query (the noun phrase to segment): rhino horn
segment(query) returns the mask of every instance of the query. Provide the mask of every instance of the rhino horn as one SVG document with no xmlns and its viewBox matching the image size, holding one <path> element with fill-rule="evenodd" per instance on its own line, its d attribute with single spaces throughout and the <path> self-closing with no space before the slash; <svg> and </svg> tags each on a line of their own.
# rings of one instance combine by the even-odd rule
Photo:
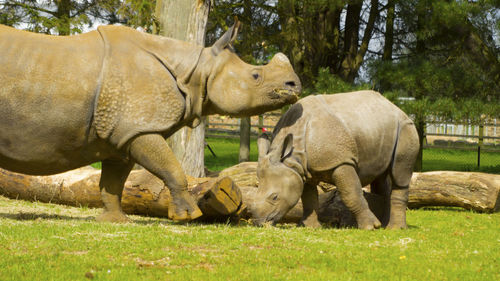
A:
<svg viewBox="0 0 500 281">
<path fill-rule="evenodd" d="M 230 46 L 236 39 L 241 24 L 239 20 L 235 17 L 235 21 L 232 27 L 229 28 L 224 35 L 215 42 L 212 47 L 212 53 L 216 56 L 223 50 L 228 46 Z"/>
</svg>

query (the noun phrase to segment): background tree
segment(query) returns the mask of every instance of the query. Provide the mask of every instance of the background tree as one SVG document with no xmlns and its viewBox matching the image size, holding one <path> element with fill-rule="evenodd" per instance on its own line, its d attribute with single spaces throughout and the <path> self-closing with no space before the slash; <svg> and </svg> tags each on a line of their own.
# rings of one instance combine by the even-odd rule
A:
<svg viewBox="0 0 500 281">
<path fill-rule="evenodd" d="M 241 20 L 243 29 L 234 46 L 244 61 L 254 64 L 264 64 L 278 51 L 284 52 L 290 59 L 304 86 L 304 96 L 313 92 L 324 93 L 333 93 L 365 88 L 378 90 L 396 102 L 415 119 L 422 141 L 426 120 L 431 117 L 449 120 L 481 123 L 486 118 L 500 117 L 500 2 L 496 0 L 406 0 L 212 0 L 213 6 L 207 22 L 206 42 L 211 45 L 228 27 L 235 15 Z M 119 23 L 142 28 L 149 32 L 162 32 L 162 23 L 154 15 L 153 7 L 159 7 L 165 3 L 175 3 L 187 11 L 193 2 L 201 3 L 206 1 L 182 1 L 150 0 L 0 0 L 0 23 L 40 32 L 56 34 L 74 34 L 96 23 Z M 192 20 L 187 13 L 173 13 L 165 20 L 171 23 Z M 178 38 L 184 38 L 185 26 L 177 26 L 170 28 L 182 34 L 163 33 Z M 241 130 L 249 132 L 249 125 Z"/>
<path fill-rule="evenodd" d="M 156 15 L 159 25 L 159 31 L 161 35 L 186 41 L 201 45 L 204 45 L 205 39 L 205 32 L 210 6 L 210 0 L 157 0 L 156 5 Z M 185 173 L 194 177 L 202 177 L 205 175 L 204 168 L 204 137 L 205 127 L 203 121 L 199 126 L 193 129 L 186 127 L 182 128 L 169 138 L 169 143 L 177 158 L 180 161 Z"/>
<path fill-rule="evenodd" d="M 43 33 L 63 35 L 67 35 L 81 32 L 81 27 L 85 24 L 91 24 L 91 20 L 89 17 L 90 10 L 97 5 L 95 0 L 74 1 L 72 0 L 49 0 L 45 1 L 27 0 L 0 0 L 0 8 L 2 11 L 0 18 L 0 23 L 17 26 L 22 25 L 26 25 L 28 29 L 36 32 Z"/>
</svg>

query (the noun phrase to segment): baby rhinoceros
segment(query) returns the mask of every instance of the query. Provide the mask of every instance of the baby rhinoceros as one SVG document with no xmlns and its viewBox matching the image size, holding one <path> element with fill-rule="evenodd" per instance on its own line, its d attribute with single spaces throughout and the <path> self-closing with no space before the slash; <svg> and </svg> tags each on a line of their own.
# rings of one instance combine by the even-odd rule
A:
<svg viewBox="0 0 500 281">
<path fill-rule="evenodd" d="M 253 222 L 258 225 L 268 222 L 277 223 L 301 198 L 304 212 L 302 222 L 305 226 L 320 226 L 317 215 L 318 201 L 317 183 L 321 181 L 333 184 L 339 189 L 342 200 L 355 217 L 359 228 L 364 229 L 372 229 L 384 226 L 394 229 L 406 228 L 406 210 L 408 199 L 408 190 L 413 168 L 419 149 L 419 142 L 417 132 L 413 123 L 405 113 L 378 93 L 373 91 L 360 91 L 358 92 L 311 96 L 304 98 L 291 107 L 280 119 L 273 133 L 272 142 L 265 138 L 259 138 L 259 159 L 258 172 L 259 188 L 254 202 L 250 208 Z M 371 191 L 384 196 L 386 204 L 384 217 L 381 222 L 370 210 L 362 192 L 362 187 L 371 183 Z"/>
</svg>

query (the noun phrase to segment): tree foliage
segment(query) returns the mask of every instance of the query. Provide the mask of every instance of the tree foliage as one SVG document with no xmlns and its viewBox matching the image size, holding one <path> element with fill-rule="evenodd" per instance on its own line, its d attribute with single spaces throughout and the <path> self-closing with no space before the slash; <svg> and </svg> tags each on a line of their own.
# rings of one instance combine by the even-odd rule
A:
<svg viewBox="0 0 500 281">
<path fill-rule="evenodd" d="M 155 0 L 0 0 L 0 23 L 7 25 L 40 33 L 66 35 L 81 33 L 83 30 L 91 28 L 94 24 L 114 24 L 118 23 L 136 27 L 141 27 L 148 31 L 152 31 Z"/>
<path fill-rule="evenodd" d="M 214 0 L 208 23 L 206 42 L 209 46 L 223 33 L 236 15 L 244 25 L 235 47 L 245 61 L 256 64 L 265 63 L 279 50 L 288 56 L 306 88 L 305 93 L 344 91 L 348 89 L 371 88 L 393 96 L 414 98 L 418 100 L 428 99 L 431 104 L 445 104 L 452 100 L 455 111 L 466 110 L 463 105 L 471 106 L 481 100 L 483 111 L 494 115 L 500 103 L 500 2 L 496 0 L 407 0 Z M 0 0 L 0 23 L 40 32 L 56 34 L 68 34 L 77 33 L 97 23 L 119 23 L 142 28 L 149 32 L 154 32 L 156 28 L 154 14 L 155 0 Z"/>
</svg>

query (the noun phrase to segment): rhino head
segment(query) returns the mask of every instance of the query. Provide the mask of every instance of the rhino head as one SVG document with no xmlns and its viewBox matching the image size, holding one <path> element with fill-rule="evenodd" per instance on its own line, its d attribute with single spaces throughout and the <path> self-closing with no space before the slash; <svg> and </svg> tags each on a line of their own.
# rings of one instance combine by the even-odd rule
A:
<svg viewBox="0 0 500 281">
<path fill-rule="evenodd" d="M 259 156 L 259 160 L 257 172 L 259 187 L 255 197 L 249 207 L 252 218 L 252 222 L 256 225 L 261 225 L 268 222 L 276 223 L 297 203 L 302 194 L 304 186 L 304 182 L 301 173 L 302 167 L 296 167 L 287 160 L 293 157 L 293 135 L 289 134 L 285 138 L 281 144 L 269 151 L 270 143 L 268 137 L 260 137 L 258 141 Z"/>
<path fill-rule="evenodd" d="M 232 46 L 236 38 L 240 23 L 236 21 L 230 29 L 210 47 L 203 49 L 198 65 L 198 73 L 202 72 L 206 73 L 206 96 L 203 103 L 202 115 L 216 114 L 227 115 L 238 117 L 256 115 L 272 110 L 280 108 L 285 105 L 295 103 L 301 90 L 301 82 L 295 73 L 289 60 L 283 53 L 277 53 L 267 65 L 251 65 L 244 62 L 237 56 Z"/>
</svg>

